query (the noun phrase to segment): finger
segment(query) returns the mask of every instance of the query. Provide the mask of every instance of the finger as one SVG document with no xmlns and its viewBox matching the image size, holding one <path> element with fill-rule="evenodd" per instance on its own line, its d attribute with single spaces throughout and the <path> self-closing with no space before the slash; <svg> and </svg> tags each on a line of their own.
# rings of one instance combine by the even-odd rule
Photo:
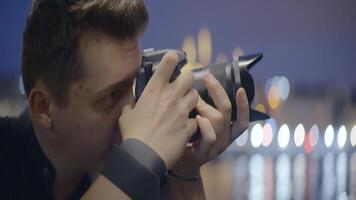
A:
<svg viewBox="0 0 356 200">
<path fill-rule="evenodd" d="M 232 106 L 228 96 L 223 87 L 217 79 L 210 73 L 206 73 L 204 76 L 204 83 L 207 89 L 217 108 L 223 115 L 226 123 L 230 123 L 231 119 L 231 108 Z"/>
<path fill-rule="evenodd" d="M 194 109 L 197 105 L 199 98 L 199 92 L 198 94 L 197 90 L 193 89 L 189 91 L 183 98 L 180 103 L 182 103 L 188 113 Z"/>
<path fill-rule="evenodd" d="M 172 87 L 177 91 L 180 96 L 182 96 L 186 94 L 189 90 L 193 88 L 195 80 L 193 73 L 189 70 L 190 71 L 185 71 L 180 74 L 176 80 L 172 83 Z"/>
<path fill-rule="evenodd" d="M 208 119 L 211 122 L 216 133 L 220 133 L 224 126 L 223 120 L 224 120 L 222 113 L 212 106 L 206 103 L 203 99 L 199 98 L 196 108 L 196 109 L 201 116 Z"/>
<path fill-rule="evenodd" d="M 123 106 L 122 111 L 121 113 L 125 113 L 131 110 L 132 110 L 132 105 L 131 104 L 127 104 Z"/>
<path fill-rule="evenodd" d="M 204 154 L 204 155 L 208 154 L 213 145 L 216 140 L 216 135 L 214 130 L 209 120 L 198 115 L 197 117 L 196 117 L 201 134 L 200 147 L 200 153 Z"/>
<path fill-rule="evenodd" d="M 187 124 L 187 138 L 186 143 L 187 143 L 197 130 L 198 125 L 196 119 L 188 119 Z"/>
<path fill-rule="evenodd" d="M 229 142 L 233 141 L 239 136 L 248 128 L 249 124 L 249 116 L 250 114 L 249 109 L 249 105 L 246 93 L 244 89 L 242 88 L 241 88 L 237 91 L 236 95 L 237 111 L 237 119 L 235 123 L 233 125 L 231 135 L 231 141 Z"/>
<path fill-rule="evenodd" d="M 170 78 L 178 63 L 178 55 L 175 53 L 171 51 L 168 51 L 163 57 L 155 72 L 149 82 L 150 83 L 151 82 L 162 85 L 169 83 Z"/>
</svg>

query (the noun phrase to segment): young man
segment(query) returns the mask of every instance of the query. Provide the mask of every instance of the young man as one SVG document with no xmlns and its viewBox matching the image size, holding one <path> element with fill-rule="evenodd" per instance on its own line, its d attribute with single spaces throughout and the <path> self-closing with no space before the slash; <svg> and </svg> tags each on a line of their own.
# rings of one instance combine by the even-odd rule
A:
<svg viewBox="0 0 356 200">
<path fill-rule="evenodd" d="M 238 120 L 232 126 L 230 122 L 231 104 L 223 88 L 211 74 L 205 74 L 204 82 L 217 108 L 205 103 L 193 88 L 194 78 L 192 72 L 184 72 L 173 82 L 168 81 L 178 61 L 175 53 L 168 53 L 164 57 L 139 100 L 134 103 L 132 93 L 132 86 L 141 64 L 140 48 L 138 38 L 148 24 L 148 13 L 142 0 L 39 0 L 34 2 L 28 18 L 23 41 L 22 72 L 26 94 L 29 103 L 28 110 L 15 119 L 0 118 L 0 174 L 1 179 L 0 198 L 9 199 L 143 199 L 152 199 L 159 198 L 160 185 L 168 184 L 172 199 L 204 199 L 204 192 L 199 173 L 200 166 L 216 157 L 247 128 L 249 116 L 248 102 L 244 90 L 240 89 L 237 93 L 238 108 L 237 112 Z M 192 148 L 186 145 L 199 126 L 202 137 Z M 199 113 L 198 117 L 192 119 L 187 116 L 195 108 Z M 89 174 L 99 173 L 96 179 L 92 181 Z M 171 172 L 165 183 L 167 169 Z"/>
</svg>

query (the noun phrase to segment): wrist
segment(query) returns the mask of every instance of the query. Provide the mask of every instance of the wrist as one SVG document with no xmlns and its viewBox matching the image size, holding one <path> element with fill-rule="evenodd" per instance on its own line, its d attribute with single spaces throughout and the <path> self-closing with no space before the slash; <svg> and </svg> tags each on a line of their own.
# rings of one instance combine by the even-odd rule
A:
<svg viewBox="0 0 356 200">
<path fill-rule="evenodd" d="M 167 176 L 169 177 L 173 177 L 174 179 L 178 179 L 184 181 L 188 181 L 192 182 L 197 181 L 200 177 L 199 173 L 198 173 L 195 175 L 188 176 L 186 175 L 182 175 L 175 172 L 171 170 L 168 170 L 167 172 Z"/>
<path fill-rule="evenodd" d="M 191 167 L 185 166 L 187 167 L 175 167 L 169 170 L 170 171 L 177 175 L 184 177 L 198 177 L 199 179 L 200 175 L 200 167 Z"/>
</svg>

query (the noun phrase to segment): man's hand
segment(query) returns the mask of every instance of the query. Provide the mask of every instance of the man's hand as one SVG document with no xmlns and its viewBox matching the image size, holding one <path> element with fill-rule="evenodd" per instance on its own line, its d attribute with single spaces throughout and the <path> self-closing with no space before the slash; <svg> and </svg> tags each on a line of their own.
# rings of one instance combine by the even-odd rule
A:
<svg viewBox="0 0 356 200">
<path fill-rule="evenodd" d="M 170 83 L 169 80 L 178 62 L 178 56 L 174 53 L 170 52 L 165 55 L 156 71 L 151 78 L 141 96 L 134 107 L 128 105 L 123 108 L 122 114 L 119 120 L 120 129 L 123 139 L 134 138 L 139 140 L 148 145 L 158 153 L 165 163 L 167 169 L 171 168 L 174 163 L 182 156 L 186 144 L 197 129 L 197 123 L 195 119 L 188 119 L 190 111 L 196 107 L 199 97 L 198 92 L 192 89 L 195 81 L 192 72 L 184 72 L 174 81 Z"/>
<path fill-rule="evenodd" d="M 182 158 L 179 161 L 172 169 L 173 172 L 183 176 L 194 176 L 199 174 L 200 167 L 205 163 L 215 158 L 219 155 L 240 135 L 248 128 L 249 122 L 249 105 L 245 91 L 242 87 L 236 92 L 237 108 L 237 121 L 231 124 L 231 103 L 222 85 L 208 72 L 204 77 L 204 83 L 217 108 L 215 108 L 200 99 L 199 100 L 196 108 L 200 115 L 196 117 L 201 133 L 201 139 L 195 143 L 192 147 L 187 147 Z"/>
</svg>

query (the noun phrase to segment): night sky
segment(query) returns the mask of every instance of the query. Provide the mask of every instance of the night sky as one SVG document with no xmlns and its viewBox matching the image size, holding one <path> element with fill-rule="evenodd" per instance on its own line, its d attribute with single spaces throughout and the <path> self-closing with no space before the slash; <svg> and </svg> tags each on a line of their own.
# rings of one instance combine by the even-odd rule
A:
<svg viewBox="0 0 356 200">
<path fill-rule="evenodd" d="M 211 31 L 213 43 L 213 62 L 218 52 L 224 52 L 229 56 L 235 47 L 240 47 L 247 53 L 264 52 L 264 58 L 253 71 L 254 76 L 262 82 L 275 75 L 282 75 L 287 77 L 292 84 L 310 87 L 317 86 L 331 86 L 335 85 L 349 88 L 356 87 L 356 0 L 270 0 L 266 1 L 258 0 L 193 0 L 166 1 L 160 0 L 145 0 L 150 12 L 150 25 L 142 40 L 142 48 L 181 48 L 184 38 L 189 35 L 196 37 L 201 28 L 206 27 Z M 20 73 L 20 60 L 23 31 L 30 0 L 1 0 L 0 5 L 0 23 L 1 27 L 0 36 L 0 79 L 6 79 L 18 77 Z"/>
</svg>

